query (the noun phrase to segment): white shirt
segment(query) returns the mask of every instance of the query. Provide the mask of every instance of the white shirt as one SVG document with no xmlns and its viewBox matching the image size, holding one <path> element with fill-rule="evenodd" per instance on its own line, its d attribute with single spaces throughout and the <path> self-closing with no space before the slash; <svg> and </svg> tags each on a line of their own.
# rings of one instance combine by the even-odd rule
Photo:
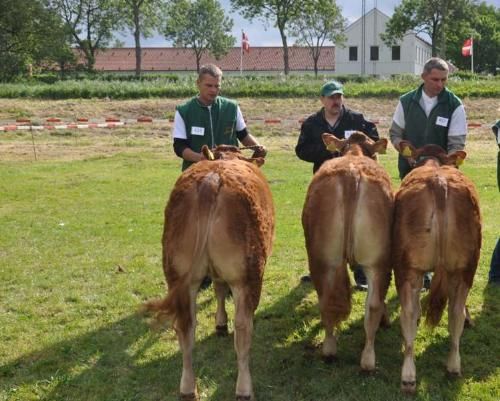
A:
<svg viewBox="0 0 500 401">
<path fill-rule="evenodd" d="M 174 118 L 174 126 L 172 132 L 173 138 L 182 139 L 187 139 L 187 135 L 186 130 L 185 123 L 180 113 L 176 110 Z M 243 118 L 243 116 L 239 106 L 237 106 L 236 125 L 236 131 L 240 131 L 246 128 L 246 124 Z M 209 105 L 209 113 L 211 111 Z"/>
<path fill-rule="evenodd" d="M 451 117 L 450 121 L 442 122 L 440 123 L 442 124 L 446 123 L 449 128 L 448 131 L 448 136 L 462 136 L 466 135 L 467 131 L 466 112 L 462 103 L 460 106 L 456 108 Z M 423 92 L 419 102 L 427 117 L 428 117 L 433 108 L 437 105 L 438 97 L 430 97 Z M 394 114 L 393 120 L 401 129 L 405 129 L 405 122 L 403 106 L 402 107 L 401 101 L 399 101 Z"/>
</svg>

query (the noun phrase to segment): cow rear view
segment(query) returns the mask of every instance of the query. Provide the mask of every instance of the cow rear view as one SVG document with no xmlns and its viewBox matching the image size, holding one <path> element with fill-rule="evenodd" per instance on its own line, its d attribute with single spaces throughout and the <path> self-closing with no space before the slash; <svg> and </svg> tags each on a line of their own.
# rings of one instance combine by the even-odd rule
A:
<svg viewBox="0 0 500 401">
<path fill-rule="evenodd" d="M 401 304 L 401 324 L 405 347 L 401 383 L 402 391 L 413 393 L 416 389 L 416 373 L 414 361 L 414 343 L 420 312 L 420 295 L 423 273 L 430 271 L 434 272 L 428 302 L 425 310 L 427 323 L 431 326 L 437 326 L 448 301 L 448 327 L 451 339 L 451 348 L 447 363 L 447 369 L 450 374 L 460 375 L 461 371 L 459 344 L 466 315 L 465 303 L 477 267 L 481 244 L 481 222 L 478 196 L 472 182 L 456 168 L 465 157 L 465 152 L 459 151 L 449 155 L 437 145 L 428 145 L 416 150 L 410 143 L 403 141 L 400 146 L 401 154 L 409 159 L 410 164 L 417 165 L 404 179 L 396 196 L 393 238 L 393 257 L 397 289 Z"/>
<path fill-rule="evenodd" d="M 192 352 L 194 344 L 196 320 L 196 296 L 201 282 L 206 275 L 212 276 L 217 299 L 216 328 L 218 333 L 227 332 L 227 314 L 225 308 L 225 298 L 231 289 L 235 306 L 234 341 L 238 363 L 238 376 L 236 386 L 236 399 L 252 399 L 253 395 L 249 364 L 249 356 L 253 326 L 253 314 L 259 302 L 265 263 L 271 251 L 274 232 L 274 211 L 270 189 L 264 177 L 255 163 L 262 164 L 263 159 L 245 159 L 234 147 L 221 147 L 215 150 L 215 156 L 206 148 L 207 157 L 217 160 L 196 163 L 182 174 L 171 193 L 165 212 L 165 222 L 163 238 L 163 267 L 169 291 L 165 299 L 148 303 L 147 307 L 169 317 L 176 331 L 183 356 L 183 367 L 180 386 L 181 399 L 198 399 L 192 364 Z"/>
<path fill-rule="evenodd" d="M 330 151 L 339 151 L 342 156 L 325 162 L 315 175 L 309 187 L 303 211 L 302 219 L 309 262 L 311 277 L 317 292 L 321 317 L 325 330 L 325 337 L 322 349 L 323 356 L 328 359 L 336 355 L 337 348 L 334 327 L 349 316 L 351 305 L 351 287 L 346 265 L 361 265 L 367 277 L 368 285 L 368 294 L 366 299 L 364 324 L 366 335 L 366 340 L 360 363 L 363 370 L 371 371 L 375 369 L 375 357 L 374 344 L 375 334 L 384 315 L 385 307 L 384 301 L 390 278 L 390 239 L 393 209 L 393 195 L 389 177 L 385 171 L 372 157 L 377 153 L 385 153 L 388 140 L 382 139 L 375 143 L 362 133 L 354 133 L 346 140 L 340 140 L 329 134 L 323 134 L 323 140 Z"/>
</svg>

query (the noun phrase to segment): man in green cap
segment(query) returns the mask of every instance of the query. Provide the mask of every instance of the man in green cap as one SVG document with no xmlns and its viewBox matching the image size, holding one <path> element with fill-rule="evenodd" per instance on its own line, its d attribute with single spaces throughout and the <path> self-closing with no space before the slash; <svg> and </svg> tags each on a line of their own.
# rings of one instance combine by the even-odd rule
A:
<svg viewBox="0 0 500 401">
<path fill-rule="evenodd" d="M 361 131 L 376 142 L 379 138 L 378 132 L 374 123 L 365 120 L 362 114 L 345 107 L 344 102 L 344 93 L 342 84 L 336 81 L 329 81 L 322 86 L 320 93 L 320 100 L 323 106 L 318 112 L 308 117 L 302 124 L 299 138 L 295 150 L 298 157 L 302 160 L 313 163 L 313 172 L 317 171 L 323 162 L 329 159 L 339 156 L 339 153 L 332 153 L 327 150 L 322 140 L 322 133 L 331 133 L 340 139 L 348 138 L 353 131 Z"/>
<path fill-rule="evenodd" d="M 345 107 L 344 102 L 344 92 L 342 84 L 336 81 L 332 80 L 323 85 L 320 92 L 320 100 L 323 106 L 320 110 L 306 119 L 301 126 L 301 130 L 295 150 L 297 156 L 302 160 L 313 163 L 313 173 L 315 173 L 325 161 L 339 156 L 338 152 L 333 153 L 327 150 L 323 142 L 322 137 L 322 133 L 330 133 L 340 139 L 347 138 L 355 131 L 361 131 L 376 142 L 379 138 L 378 132 L 374 123 L 366 120 L 362 114 Z M 361 266 L 354 266 L 354 277 L 357 289 L 362 290 L 367 290 L 367 282 Z M 310 281 L 310 276 L 302 276 L 301 281 Z"/>
<path fill-rule="evenodd" d="M 497 241 L 492 257 L 489 272 L 488 283 L 491 284 L 500 285 L 500 239 L 497 239 Z M 497 155 L 497 186 L 500 191 L 500 119 L 492 126 L 492 130 L 499 148 Z"/>
</svg>

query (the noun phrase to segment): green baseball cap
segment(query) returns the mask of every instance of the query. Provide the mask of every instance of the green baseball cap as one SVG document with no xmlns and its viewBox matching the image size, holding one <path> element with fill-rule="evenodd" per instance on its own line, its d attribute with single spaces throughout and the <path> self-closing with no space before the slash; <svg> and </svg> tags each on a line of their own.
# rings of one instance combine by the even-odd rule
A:
<svg viewBox="0 0 500 401">
<path fill-rule="evenodd" d="M 322 86 L 321 91 L 321 96 L 325 96 L 327 97 L 331 96 L 335 94 L 343 94 L 343 85 L 336 81 L 329 81 Z"/>
</svg>

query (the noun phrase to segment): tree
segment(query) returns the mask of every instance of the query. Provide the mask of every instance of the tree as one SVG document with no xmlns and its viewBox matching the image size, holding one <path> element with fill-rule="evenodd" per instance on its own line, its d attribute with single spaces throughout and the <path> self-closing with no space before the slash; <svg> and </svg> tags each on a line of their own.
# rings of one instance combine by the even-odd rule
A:
<svg viewBox="0 0 500 401">
<path fill-rule="evenodd" d="M 74 43 L 76 44 L 85 57 L 88 71 L 93 71 L 95 63 L 95 54 L 98 49 L 103 48 L 108 44 L 112 37 L 112 31 L 120 27 L 122 23 L 117 8 L 119 5 L 118 0 L 48 0 L 50 5 L 61 17 L 65 23 Z"/>
<path fill-rule="evenodd" d="M 308 47 L 314 62 L 314 70 L 316 78 L 318 74 L 318 60 L 321 54 L 321 50 L 326 40 L 328 40 L 337 45 L 342 44 L 345 40 L 344 32 L 347 22 L 342 16 L 341 9 L 334 0 L 315 0 L 306 3 L 298 15 L 291 23 L 288 31 L 290 36 L 298 38 L 296 43 Z"/>
<path fill-rule="evenodd" d="M 46 8 L 41 0 L 0 0 L 0 39 L 0 81 L 10 80 L 19 74 L 26 73 L 31 65 L 49 65 L 59 61 L 71 59 L 70 51 L 61 20 L 57 15 Z"/>
<path fill-rule="evenodd" d="M 132 31 L 135 43 L 136 67 L 135 75 L 140 76 L 141 72 L 142 54 L 140 41 L 141 37 L 146 38 L 151 37 L 154 31 L 159 28 L 162 15 L 164 15 L 167 2 L 166 0 L 122 0 L 121 12 L 125 20 L 124 24 Z"/>
<path fill-rule="evenodd" d="M 222 7 L 217 0 L 176 0 L 171 2 L 167 10 L 168 14 L 164 34 L 167 40 L 172 40 L 175 47 L 191 47 L 195 53 L 197 70 L 199 72 L 201 56 L 207 51 L 214 55 L 217 59 L 226 54 L 235 42 L 235 38 L 230 34 L 233 24 L 233 20 L 226 16 Z"/>
<path fill-rule="evenodd" d="M 447 45 L 449 58 L 458 67 L 466 70 L 470 68 L 470 57 L 462 57 L 461 50 L 463 43 L 466 38 L 473 37 L 474 43 L 473 47 L 474 71 L 479 72 L 488 72 L 494 74 L 498 73 L 496 69 L 500 66 L 500 8 L 482 3 L 472 5 L 467 16 L 462 23 L 454 23 L 453 27 L 447 37 L 448 39 Z"/>
<path fill-rule="evenodd" d="M 306 7 L 310 0 L 231 0 L 233 7 L 238 10 L 241 10 L 244 17 L 250 19 L 260 17 L 266 20 L 274 20 L 274 26 L 278 28 L 281 36 L 283 46 L 284 68 L 285 75 L 289 74 L 289 61 L 287 37 L 286 32 L 288 24 L 299 15 L 302 8 Z"/>
<path fill-rule="evenodd" d="M 446 35 L 452 25 L 462 20 L 468 8 L 476 0 L 402 0 L 401 4 L 395 8 L 394 13 L 387 24 L 386 32 L 380 36 L 386 45 L 390 46 L 401 40 L 408 30 L 414 30 L 418 33 L 425 33 L 430 36 L 432 43 L 432 56 L 439 56 L 444 59 L 446 58 Z"/>
</svg>

